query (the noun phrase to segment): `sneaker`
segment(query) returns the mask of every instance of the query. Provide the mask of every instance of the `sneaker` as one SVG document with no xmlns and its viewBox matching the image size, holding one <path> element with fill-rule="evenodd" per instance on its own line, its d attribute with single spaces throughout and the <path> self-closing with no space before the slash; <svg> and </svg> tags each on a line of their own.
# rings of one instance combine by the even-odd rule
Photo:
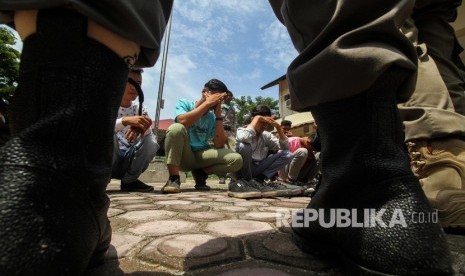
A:
<svg viewBox="0 0 465 276">
<path fill-rule="evenodd" d="M 226 178 L 224 177 L 220 177 L 219 180 L 219 184 L 225 184 L 226 182 Z"/>
<path fill-rule="evenodd" d="M 200 185 L 202 186 L 195 185 L 195 189 L 199 191 L 208 191 L 212 189 L 207 185 Z"/>
<path fill-rule="evenodd" d="M 267 185 L 275 190 L 277 194 L 277 196 L 282 197 L 288 197 L 304 195 L 303 194 L 306 189 L 306 186 L 301 186 L 293 185 L 281 182 L 274 181 L 270 181 Z"/>
<path fill-rule="evenodd" d="M 208 177 L 208 176 L 203 169 L 204 168 L 198 168 L 200 169 L 196 169 L 192 170 L 192 175 L 195 181 L 195 186 L 198 187 L 206 186 L 206 181 Z"/>
<path fill-rule="evenodd" d="M 465 229 L 465 141 L 459 139 L 449 138 L 448 139 L 432 140 L 418 140 L 407 142 L 408 149 L 411 160 L 411 167 L 413 172 L 418 178 L 425 194 L 433 208 L 437 209 L 440 223 L 445 228 L 449 227 Z"/>
<path fill-rule="evenodd" d="M 170 179 L 168 179 L 168 180 L 164 186 L 162 187 L 161 192 L 164 193 L 179 193 L 181 192 L 180 187 L 180 181 L 181 180 L 177 179 L 173 181 Z"/>
<path fill-rule="evenodd" d="M 256 189 L 251 187 L 247 181 L 243 179 L 237 180 L 237 181 L 232 179 L 228 186 L 228 196 L 232 197 L 245 199 L 246 198 L 259 198 L 261 197 L 261 193 L 260 191 Z"/>
<path fill-rule="evenodd" d="M 254 178 L 255 179 L 252 179 L 248 182 L 251 187 L 256 189 L 260 191 L 261 193 L 261 197 L 267 198 L 268 197 L 274 197 L 278 196 L 278 192 L 273 188 L 269 186 L 262 180 Z"/>
<path fill-rule="evenodd" d="M 281 181 L 282 184 L 297 186 L 308 186 L 311 185 L 307 182 L 305 182 L 297 180 L 293 180 L 288 178 L 286 181 Z"/>
<path fill-rule="evenodd" d="M 146 184 L 143 182 L 139 180 L 137 180 L 135 181 L 129 182 L 121 181 L 121 191 L 132 192 L 150 192 L 154 191 L 154 187 Z"/>
</svg>

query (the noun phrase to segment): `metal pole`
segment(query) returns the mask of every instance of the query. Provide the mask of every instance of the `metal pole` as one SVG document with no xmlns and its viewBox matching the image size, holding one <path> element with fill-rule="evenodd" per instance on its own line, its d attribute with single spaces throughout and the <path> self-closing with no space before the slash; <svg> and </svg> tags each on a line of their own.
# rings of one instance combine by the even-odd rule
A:
<svg viewBox="0 0 465 276">
<path fill-rule="evenodd" d="M 162 58 L 161 72 L 159 84 L 158 95 L 156 111 L 154 123 L 154 133 L 155 137 L 158 137 L 158 130 L 161 105 L 163 100 L 163 93 L 165 74 L 166 70 L 166 66 L 170 36 L 171 30 L 171 26 L 173 14 L 173 12 L 172 12 L 166 28 L 165 35 L 165 41 Z M 174 2 L 173 5 L 174 7 Z"/>
</svg>

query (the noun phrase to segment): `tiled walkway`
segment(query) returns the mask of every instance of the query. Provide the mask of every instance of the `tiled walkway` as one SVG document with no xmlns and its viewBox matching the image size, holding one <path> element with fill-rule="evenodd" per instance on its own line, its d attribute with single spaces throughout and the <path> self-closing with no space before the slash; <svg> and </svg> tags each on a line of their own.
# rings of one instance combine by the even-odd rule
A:
<svg viewBox="0 0 465 276">
<path fill-rule="evenodd" d="M 183 193 L 164 195 L 159 192 L 164 183 L 154 183 L 155 193 L 123 193 L 119 191 L 119 182 L 115 181 L 109 185 L 108 191 L 111 201 L 109 215 L 113 229 L 112 247 L 107 264 L 92 271 L 91 275 L 226 275 L 230 276 L 249 275 L 343 275 L 336 261 L 322 261 L 300 251 L 290 239 L 288 228 L 278 227 L 276 218 L 277 214 L 305 207 L 309 201 L 309 197 L 273 198 L 247 200 L 231 198 L 226 195 L 227 186 L 216 184 L 218 182 L 209 180 L 209 184 L 213 189 L 208 192 L 198 192 L 194 190 L 192 181 L 182 184 Z M 447 235 L 455 262 L 454 267 L 458 275 L 465 275 L 465 236 L 455 235 Z"/>
</svg>

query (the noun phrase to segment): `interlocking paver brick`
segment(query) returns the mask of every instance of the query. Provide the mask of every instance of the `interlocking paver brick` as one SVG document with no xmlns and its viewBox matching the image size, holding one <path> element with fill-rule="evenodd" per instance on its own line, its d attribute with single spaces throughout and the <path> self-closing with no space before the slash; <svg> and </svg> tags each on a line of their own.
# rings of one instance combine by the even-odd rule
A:
<svg viewBox="0 0 465 276">
<path fill-rule="evenodd" d="M 183 211 L 187 212 L 192 211 L 204 211 L 209 210 L 209 208 L 208 206 L 198 205 L 188 204 L 190 205 L 183 204 L 181 205 L 169 205 L 165 207 L 165 209 L 170 210 L 182 212 Z"/>
<path fill-rule="evenodd" d="M 233 198 L 225 197 L 221 197 L 223 198 L 218 198 L 213 201 L 218 202 L 232 203 L 236 202 L 245 202 L 248 200 L 244 199 Z"/>
<path fill-rule="evenodd" d="M 285 211 L 291 213 L 294 209 L 295 211 L 300 210 L 304 207 L 301 206 L 300 208 L 290 208 L 279 206 L 269 206 L 265 207 L 258 207 L 257 210 L 263 212 L 281 212 Z"/>
<path fill-rule="evenodd" d="M 151 199 L 141 198 L 139 199 L 125 199 L 115 200 L 113 204 L 113 206 L 130 205 L 147 204 L 153 203 L 149 200 Z"/>
<path fill-rule="evenodd" d="M 261 221 L 265 221 L 272 222 L 276 221 L 276 217 L 277 215 L 276 213 L 268 212 L 250 212 L 238 217 L 241 219 L 248 219 Z"/>
<path fill-rule="evenodd" d="M 136 246 L 139 242 L 143 240 L 143 238 L 141 237 L 123 233 L 113 233 L 112 238 L 112 240 L 113 250 L 109 250 L 107 254 L 107 257 L 111 259 L 119 258 L 127 256 L 127 253 Z"/>
<path fill-rule="evenodd" d="M 269 206 L 269 204 L 261 202 L 247 201 L 242 201 L 240 202 L 234 202 L 234 205 L 237 206 L 247 207 L 256 206 L 261 206 L 261 207 L 265 206 Z"/>
<path fill-rule="evenodd" d="M 206 231 L 221 235 L 227 236 L 231 236 L 233 237 L 245 234 L 254 233 L 273 230 L 273 227 L 269 224 L 264 222 L 244 220 L 224 220 L 220 221 L 208 223 L 207 227 L 205 229 Z"/>
<path fill-rule="evenodd" d="M 184 199 L 187 200 L 194 202 L 210 202 L 214 200 L 212 198 L 200 197 L 188 197 Z"/>
<path fill-rule="evenodd" d="M 154 221 L 138 224 L 128 229 L 127 231 L 135 234 L 147 236 L 158 236 L 176 233 L 184 233 L 192 231 L 199 227 L 197 223 L 179 220 L 158 220 Z"/>
<path fill-rule="evenodd" d="M 249 211 L 249 209 L 245 207 L 235 206 L 223 206 L 218 208 L 220 209 L 220 210 L 228 212 L 245 212 Z"/>
<path fill-rule="evenodd" d="M 291 241 L 290 235 L 282 233 L 265 233 L 248 238 L 246 242 L 250 252 L 253 257 L 287 265 L 307 269 L 316 272 L 322 272 L 331 268 L 331 263 L 325 262 L 303 252 Z"/>
<path fill-rule="evenodd" d="M 121 209 L 111 208 L 110 207 L 107 213 L 108 217 L 110 218 L 117 215 L 124 213 L 125 211 Z"/>
<path fill-rule="evenodd" d="M 185 205 L 192 204 L 192 202 L 191 201 L 183 200 L 165 200 L 161 201 L 157 201 L 155 202 L 156 204 L 165 205 Z"/>
<path fill-rule="evenodd" d="M 233 263 L 219 266 L 209 269 L 205 269 L 196 271 L 187 275 L 229 275 L 227 276 L 236 275 L 249 275 L 253 276 L 257 275 L 261 276 L 276 275 L 281 275 L 304 276 L 308 275 L 331 276 L 335 276 L 331 273 L 322 272 L 318 273 L 312 272 L 304 269 L 258 260 L 252 259 L 248 259 L 244 261 L 237 261 Z"/>
<path fill-rule="evenodd" d="M 158 209 L 162 207 L 156 205 L 152 203 L 145 203 L 143 204 L 134 204 L 124 205 L 124 207 L 122 207 L 128 211 L 131 210 L 149 210 Z"/>
<path fill-rule="evenodd" d="M 242 259 L 245 257 L 239 241 L 234 239 L 222 237 L 218 237 L 206 234 L 187 234 L 183 235 L 178 235 L 163 237 L 155 240 L 144 247 L 138 255 L 138 257 L 146 261 L 160 264 L 184 271 L 187 271 L 196 268 L 226 263 Z"/>
<path fill-rule="evenodd" d="M 226 217 L 227 217 L 227 215 L 223 213 L 210 211 L 208 212 L 193 212 L 188 214 L 188 218 L 195 220 L 205 221 L 220 220 Z"/>
<path fill-rule="evenodd" d="M 290 228 L 276 223 L 278 216 L 284 217 L 283 223 L 292 216 L 292 212 L 306 207 L 310 201 L 309 197 L 242 199 L 227 197 L 227 185 L 219 185 L 216 180 L 206 180 L 213 190 L 206 192 L 195 191 L 192 179 L 182 184 L 182 193 L 174 194 L 162 194 L 160 190 L 165 183 L 154 183 L 155 193 L 132 193 L 119 191 L 119 181 L 112 181 L 107 189 L 111 202 L 108 213 L 114 233 L 111 247 L 108 253 L 109 262 L 104 265 L 89 272 L 89 276 L 119 276 L 128 273 L 132 275 L 264 275 L 344 275 L 341 269 L 341 261 L 334 257 L 327 260 L 322 260 L 299 250 L 291 240 Z M 454 262 L 455 275 L 465 275 L 465 235 L 447 235 Z"/>
<path fill-rule="evenodd" d="M 170 211 L 162 210 L 141 210 L 139 211 L 131 211 L 119 216 L 119 218 L 122 218 L 128 220 L 160 220 L 169 218 L 174 216 L 178 214 L 178 213 Z"/>
<path fill-rule="evenodd" d="M 154 200 L 162 201 L 163 200 L 173 200 L 181 197 L 174 194 L 169 195 L 159 194 L 148 194 L 145 196 Z"/>
<path fill-rule="evenodd" d="M 276 201 L 278 202 L 274 202 L 273 205 L 280 207 L 293 208 L 299 209 L 306 207 L 307 204 L 299 203 L 299 202 L 281 201 Z"/>
<path fill-rule="evenodd" d="M 138 201 L 141 200 L 145 200 L 145 198 L 144 197 L 136 196 L 121 196 L 115 197 L 111 196 L 112 202 L 113 203 L 120 203 L 122 201 L 129 201 L 134 200 Z"/>
</svg>

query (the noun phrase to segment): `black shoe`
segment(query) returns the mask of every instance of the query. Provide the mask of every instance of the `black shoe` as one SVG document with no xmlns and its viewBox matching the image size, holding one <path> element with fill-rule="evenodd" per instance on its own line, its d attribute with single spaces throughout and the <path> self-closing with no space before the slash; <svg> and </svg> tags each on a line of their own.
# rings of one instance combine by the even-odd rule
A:
<svg viewBox="0 0 465 276">
<path fill-rule="evenodd" d="M 285 181 L 280 182 L 283 184 L 291 185 L 296 186 L 310 186 L 310 185 L 307 180 L 306 182 L 302 181 L 289 179 Z"/>
<path fill-rule="evenodd" d="M 161 192 L 164 193 L 179 193 L 181 192 L 180 187 L 180 179 L 177 179 L 173 181 L 170 179 L 168 179 L 168 180 L 164 186 L 162 187 Z"/>
<path fill-rule="evenodd" d="M 206 186 L 206 181 L 208 177 L 208 176 L 203 169 L 204 168 L 198 168 L 200 169 L 196 169 L 192 170 L 192 175 L 195 181 L 195 186 L 198 187 Z"/>
<path fill-rule="evenodd" d="M 275 188 L 269 186 L 262 180 L 254 178 L 249 181 L 248 182 L 250 187 L 254 188 L 260 191 L 261 193 L 261 197 L 265 198 L 270 197 L 274 197 L 278 196 L 279 193 L 278 192 Z"/>
<path fill-rule="evenodd" d="M 248 182 L 246 180 L 242 179 L 237 181 L 233 179 L 232 178 L 228 186 L 228 196 L 232 197 L 245 199 L 246 198 L 260 198 L 262 193 L 258 190 L 250 186 Z"/>
<path fill-rule="evenodd" d="M 199 191 L 208 191 L 212 189 L 207 185 L 203 185 L 201 186 L 195 185 L 195 189 Z"/>
<path fill-rule="evenodd" d="M 154 191 L 154 187 L 146 184 L 143 182 L 139 180 L 138 180 L 131 182 L 127 182 L 121 181 L 121 191 L 132 192 L 150 192 Z"/>
<path fill-rule="evenodd" d="M 298 196 L 303 195 L 305 190 L 306 190 L 306 187 L 289 184 L 277 181 L 271 181 L 267 183 L 267 186 L 275 190 L 276 193 L 278 197 L 287 197 Z"/>
</svg>

